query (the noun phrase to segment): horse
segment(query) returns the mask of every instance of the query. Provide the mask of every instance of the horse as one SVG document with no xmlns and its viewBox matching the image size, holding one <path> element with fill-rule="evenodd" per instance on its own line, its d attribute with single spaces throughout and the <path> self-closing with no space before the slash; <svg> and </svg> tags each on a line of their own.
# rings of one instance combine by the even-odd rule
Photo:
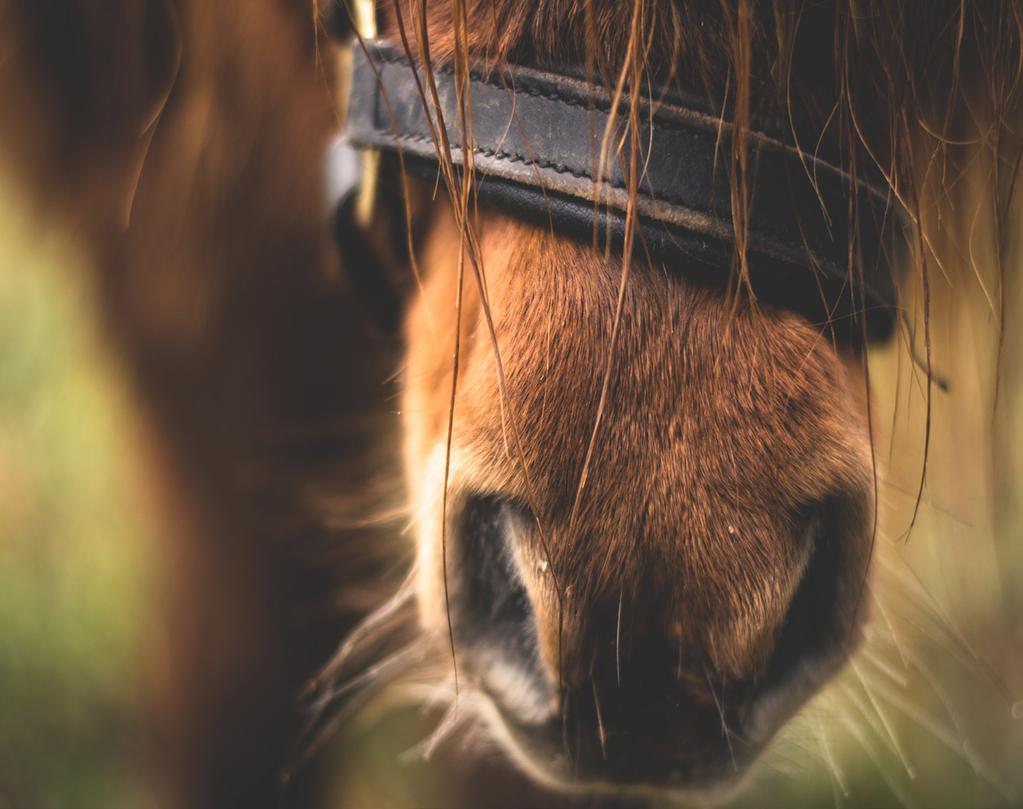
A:
<svg viewBox="0 0 1023 809">
<path fill-rule="evenodd" d="M 528 778 L 558 790 L 669 795 L 712 800 L 740 783 L 786 721 L 830 680 L 861 643 L 880 506 L 867 348 L 911 328 L 899 293 L 908 276 L 922 289 L 918 327 L 929 355 L 928 286 L 934 251 L 926 206 L 954 184 L 956 153 L 980 130 L 996 154 L 995 209 L 1005 217 L 1019 163 L 1007 159 L 1018 102 L 1021 8 L 1009 1 L 990 9 L 878 2 L 546 0 L 527 10 L 507 0 L 377 3 L 368 29 L 342 8 L 340 28 L 357 39 L 346 60 L 330 65 L 320 31 L 327 9 L 268 3 L 249 14 L 238 4 L 122 4 L 97 18 L 80 3 L 0 7 L 16 33 L 1 92 L 24 115 L 4 121 L 3 139 L 28 187 L 77 223 L 95 260 L 104 319 L 138 389 L 176 518 L 172 599 L 179 667 L 156 711 L 168 739 L 167 782 L 182 805 L 268 802 L 297 732 L 314 745 L 347 701 L 405 677 L 428 677 L 454 707 L 471 713 Z M 583 196 L 583 225 L 570 233 L 551 219 L 549 187 L 516 206 L 484 193 L 496 185 L 473 134 L 486 109 L 472 99 L 550 76 L 549 96 L 584 87 L 578 123 L 606 114 L 581 164 L 597 166 Z M 381 164 L 362 164 L 367 212 L 340 211 L 339 272 L 329 239 L 321 162 L 343 110 L 323 86 L 352 75 L 356 61 L 376 83 L 397 64 L 431 134 Z M 666 108 L 713 134 L 709 176 L 727 203 L 712 227 L 684 219 L 674 234 L 700 232 L 699 248 L 676 249 L 645 227 L 644 182 L 666 156 L 649 149 Z M 401 457 L 412 558 L 389 600 L 367 587 L 403 553 L 388 526 L 323 518 L 330 511 L 366 513 L 359 482 Z M 356 295 L 360 274 L 397 264 L 402 278 L 402 340 L 373 336 Z M 778 227 L 804 228 L 791 251 L 763 238 L 765 209 L 792 209 L 792 188 L 762 184 L 782 154 L 826 213 L 803 206 Z M 387 391 L 374 370 L 398 363 L 401 447 L 380 417 Z M 791 265 L 833 261 L 829 290 L 795 292 Z M 342 606 L 303 624 L 294 611 L 336 589 Z M 876 266 L 895 292 L 870 295 Z M 616 177 L 622 201 L 614 217 L 606 211 Z M 306 718 L 293 699 L 308 680 Z M 814 229 L 842 249 L 816 248 Z M 210 733 L 209 706 L 225 717 Z M 938 384 L 925 358 L 926 387 Z"/>
<path fill-rule="evenodd" d="M 921 59 L 962 39 L 919 36 L 922 20 L 911 10 L 806 9 L 796 4 L 548 3 L 526 16 L 496 2 L 384 6 L 379 39 L 360 43 L 379 86 L 379 136 L 367 135 L 350 98 L 348 129 L 372 147 L 402 151 L 407 162 L 436 151 L 432 182 L 449 190 L 450 211 L 411 211 L 420 228 L 419 285 L 406 320 L 403 392 L 405 474 L 417 545 L 413 586 L 420 631 L 450 651 L 456 695 L 465 690 L 506 752 L 538 781 L 569 789 L 661 789 L 686 795 L 713 795 L 744 775 L 780 727 L 856 650 L 866 610 L 864 594 L 876 531 L 876 475 L 865 358 L 869 312 L 811 317 L 789 301 L 761 294 L 792 280 L 748 283 L 758 217 L 752 193 L 771 195 L 767 154 L 746 155 L 766 121 L 779 120 L 794 143 L 814 144 L 814 157 L 828 156 L 854 179 L 874 175 L 889 218 L 905 217 L 923 240 L 920 178 L 910 175 L 922 118 L 955 119 L 952 97 L 927 99 Z M 673 89 L 677 97 L 702 91 L 717 123 L 723 173 L 730 174 L 731 236 L 739 259 L 727 267 L 748 285 L 708 284 L 692 253 L 630 256 L 640 188 L 669 156 L 657 149 L 657 119 Z M 530 95 L 549 98 L 564 88 L 532 73 L 500 74 L 521 65 L 543 69 L 587 65 L 590 89 L 627 123 L 591 122 L 597 136 L 577 148 L 596 179 L 590 215 L 599 219 L 600 183 L 619 179 L 627 199 L 625 233 L 619 244 L 567 237 L 557 211 L 538 223 L 485 185 L 514 176 L 500 157 L 547 169 L 550 132 L 571 137 L 528 104 Z M 833 230 L 858 231 L 859 243 L 843 242 L 847 285 L 869 285 L 868 217 L 853 194 L 847 222 L 831 215 Z M 497 147 L 484 130 L 503 93 L 512 112 L 499 117 Z M 837 42 L 841 60 L 822 61 L 820 42 Z M 621 160 L 621 175 L 601 177 L 603 159 Z M 428 129 L 404 113 L 409 103 L 424 108 Z M 699 168 L 691 163 L 670 170 L 673 180 Z M 948 87 L 963 80 L 950 58 Z M 403 57 L 410 74 L 392 78 Z"/>
</svg>

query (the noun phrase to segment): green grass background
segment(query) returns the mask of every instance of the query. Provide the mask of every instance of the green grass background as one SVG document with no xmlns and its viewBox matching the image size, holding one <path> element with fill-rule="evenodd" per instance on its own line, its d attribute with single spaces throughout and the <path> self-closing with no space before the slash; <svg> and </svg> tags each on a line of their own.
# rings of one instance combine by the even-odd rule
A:
<svg viewBox="0 0 1023 809">
<path fill-rule="evenodd" d="M 130 420 L 121 381 L 102 350 L 73 253 L 51 232 L 29 225 L 15 199 L 0 186 L 0 807 L 145 806 L 140 719 L 143 656 L 153 559 Z"/>
</svg>

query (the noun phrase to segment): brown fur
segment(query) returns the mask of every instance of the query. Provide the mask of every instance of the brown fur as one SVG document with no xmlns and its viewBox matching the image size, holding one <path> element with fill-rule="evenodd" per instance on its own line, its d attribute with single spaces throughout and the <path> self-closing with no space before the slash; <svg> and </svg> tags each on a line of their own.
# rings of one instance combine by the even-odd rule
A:
<svg viewBox="0 0 1023 809">
<path fill-rule="evenodd" d="M 370 340 L 331 264 L 320 185 L 322 151 L 334 122 L 306 2 L 168 2 L 95 4 L 0 1 L 0 127 L 6 158 L 45 207 L 67 215 L 93 257 L 104 319 L 152 425 L 174 512 L 168 614 L 173 662 L 156 709 L 158 769 L 172 801 L 185 807 L 275 803 L 276 779 L 299 720 L 293 696 L 363 604 L 361 588 L 376 576 L 372 551 L 346 531 L 336 578 L 309 551 L 339 538 L 324 524 L 319 493 L 354 491 L 375 463 L 364 436 L 394 430 L 364 416 L 381 412 L 390 355 Z M 634 267 L 616 315 L 621 261 L 489 214 L 466 258 L 460 377 L 452 406 L 452 349 L 460 246 L 476 224 L 450 221 L 447 199 L 419 212 L 428 230 L 421 259 L 428 284 L 410 314 L 404 383 L 407 475 L 420 535 L 420 604 L 427 637 L 442 649 L 449 600 L 456 625 L 462 608 L 457 564 L 445 586 L 440 545 L 459 559 L 458 515 L 470 494 L 498 494 L 531 507 L 539 521 L 524 526 L 516 560 L 538 622 L 543 665 L 550 678 L 576 697 L 593 682 L 594 702 L 603 702 L 609 733 L 632 730 L 655 685 L 713 714 L 713 727 L 697 723 L 663 738 L 651 757 L 692 756 L 721 742 L 721 730 L 750 710 L 752 684 L 766 670 L 810 554 L 801 528 L 815 503 L 830 510 L 842 568 L 833 583 L 842 646 L 852 637 L 872 533 L 873 489 L 862 361 L 796 317 L 686 282 L 683 268 Z M 1017 165 L 1002 158 L 1009 126 L 1019 107 L 1021 4 L 864 0 L 835 2 L 542 0 L 529 9 L 516 0 L 430 1 L 427 8 L 430 53 L 437 59 L 585 62 L 609 86 L 635 87 L 655 69 L 726 110 L 740 131 L 754 119 L 781 123 L 808 149 L 832 150 L 855 173 L 879 173 L 913 216 L 926 181 L 955 186 L 957 140 L 983 139 L 1000 162 L 994 207 L 1006 210 Z M 447 528 L 442 528 L 437 482 L 451 405 L 454 411 Z M 384 34 L 397 39 L 395 9 L 401 10 L 416 49 L 420 4 L 381 2 Z M 503 394 L 474 270 L 484 272 L 507 389 Z M 742 245 L 742 136 L 727 159 L 736 185 L 737 242 Z M 344 610 L 313 621 L 331 585 L 343 590 Z M 926 283 L 931 257 L 921 231 L 914 266 Z M 454 661 L 470 676 L 473 650 L 463 646 Z M 592 438 L 607 373 L 606 409 Z M 926 284 L 918 319 L 927 338 Z M 682 664 L 654 672 L 668 652 Z M 331 478 L 336 458 L 346 460 L 345 474 Z"/>
<path fill-rule="evenodd" d="M 774 646 L 814 547 L 803 522 L 806 511 L 835 498 L 846 503 L 827 540 L 841 546 L 845 565 L 832 593 L 844 632 L 855 623 L 872 535 L 871 460 L 860 363 L 795 314 L 747 309 L 723 319 L 720 293 L 695 286 L 676 269 L 637 272 L 628 290 L 606 417 L 575 518 L 571 515 L 607 359 L 620 262 L 495 216 L 480 224 L 489 298 L 508 386 L 503 409 L 492 348 L 478 298 L 466 291 L 448 499 L 453 514 L 470 495 L 485 493 L 530 504 L 543 530 L 532 526 L 517 540 L 518 566 L 536 616 L 543 661 L 550 677 L 573 692 L 602 687 L 605 713 L 625 694 L 613 682 L 621 676 L 643 683 L 656 676 L 617 647 L 661 646 L 695 701 L 711 705 L 716 687 L 734 694 L 765 676 Z M 453 320 L 442 318 L 454 299 L 458 236 L 438 225 L 426 250 L 427 289 L 411 314 L 405 391 L 406 463 L 419 537 L 419 595 L 424 626 L 441 637 L 447 622 L 439 530 L 443 520 L 437 460 L 443 459 L 449 401 Z M 474 541 L 452 529 L 447 536 L 454 623 L 459 622 L 459 543 Z M 505 408 L 515 413 L 523 439 L 523 463 L 512 448 Z M 474 650 L 456 646 L 456 663 L 472 673 Z M 743 695 L 728 710 L 750 709 Z M 694 737 L 689 752 L 695 754 L 706 740 Z"/>
<path fill-rule="evenodd" d="M 671 731 L 656 730 L 642 718 L 665 695 L 696 705 L 717 702 L 723 734 L 758 708 L 757 684 L 770 679 L 774 656 L 830 671 L 853 646 L 876 524 L 866 369 L 861 360 L 800 318 L 686 282 L 685 267 L 637 267 L 496 216 L 471 217 L 471 186 L 447 175 L 453 216 L 435 216 L 421 265 L 428 284 L 409 321 L 405 392 L 406 468 L 418 534 L 420 612 L 426 631 L 449 638 L 453 663 L 493 700 L 512 729 L 509 747 L 536 761 L 541 776 L 572 780 L 565 764 L 551 761 L 539 733 L 515 731 L 515 701 L 524 698 L 493 682 L 496 652 L 485 643 L 460 643 L 474 606 L 462 566 L 484 534 L 459 521 L 479 496 L 521 504 L 527 517 L 506 539 L 535 620 L 542 667 L 557 688 L 548 694 L 550 713 L 566 723 L 591 684 L 596 713 L 578 727 L 599 738 L 604 764 L 586 769 L 583 778 L 632 780 L 608 760 L 606 734 L 660 735 L 651 756 L 684 762 L 681 785 L 713 780 L 710 749 L 722 742 L 682 712 Z M 823 150 L 855 175 L 884 180 L 916 229 L 927 332 L 927 249 L 913 157 L 924 134 L 936 141 L 931 161 L 948 148 L 947 135 L 977 99 L 995 120 L 1016 103 L 1019 64 L 988 60 L 981 42 L 994 35 L 1006 54 L 1019 52 L 1020 12 L 1009 3 L 992 11 L 1006 25 L 1000 36 L 957 3 L 945 9 L 902 3 L 812 6 L 794 3 L 542 2 L 529 15 L 507 2 L 401 3 L 385 5 L 386 31 L 415 55 L 464 66 L 505 62 L 583 64 L 614 93 L 630 92 L 632 132 L 637 130 L 636 90 L 654 76 L 701 94 L 737 125 L 732 154 L 722 158 L 731 179 L 737 267 L 745 274 L 745 203 L 751 183 L 743 137 L 752 120 L 778 124 L 809 150 Z M 802 612 L 835 612 L 829 657 L 809 638 L 788 639 Z M 817 575 L 808 561 L 825 546 L 838 555 L 834 578 L 809 602 L 797 592 Z M 635 184 L 640 146 L 628 136 L 618 158 Z M 753 755 L 788 713 L 781 711 L 746 739 Z M 794 677 L 786 702 L 793 709 L 821 685 Z M 631 653 L 646 691 L 622 690 L 621 677 Z M 653 668 L 678 655 L 674 682 L 662 683 Z M 807 537 L 807 516 L 817 513 L 824 525 Z M 570 759 L 583 749 L 565 739 Z M 471 144 L 471 116 L 461 138 Z"/>
<path fill-rule="evenodd" d="M 761 664 L 810 551 L 789 535 L 799 528 L 796 515 L 805 506 L 848 491 L 866 513 L 856 527 L 869 527 L 870 459 L 858 360 L 835 351 L 826 338 L 795 315 L 745 311 L 735 318 L 721 318 L 718 296 L 687 281 L 678 271 L 638 273 L 628 295 L 607 420 L 574 528 L 568 524 L 606 362 L 620 262 L 592 257 L 590 251 L 515 222 L 494 217 L 483 225 L 483 251 L 498 342 L 504 354 L 509 396 L 506 407 L 518 414 L 528 469 L 541 500 L 533 505 L 549 536 L 552 568 L 573 587 L 566 618 L 569 659 L 586 640 L 590 602 L 616 600 L 621 587 L 648 609 L 681 646 L 708 646 L 716 670 L 735 674 Z M 492 353 L 477 298 L 466 293 L 462 365 L 452 452 L 460 461 L 450 483 L 452 500 L 465 491 L 497 492 L 528 503 L 529 495 L 516 454 L 509 449 Z M 444 442 L 450 375 L 451 324 L 433 340 L 410 338 L 405 400 L 408 468 L 414 490 L 432 448 Z M 452 301 L 458 241 L 441 231 L 428 251 L 429 286 L 408 322 L 409 335 L 426 334 Z M 528 582 L 541 602 L 541 631 L 549 667 L 556 673 L 556 598 L 549 583 Z M 538 541 L 526 551 L 528 572 L 545 559 Z M 444 620 L 437 592 L 426 608 L 433 622 Z"/>
</svg>

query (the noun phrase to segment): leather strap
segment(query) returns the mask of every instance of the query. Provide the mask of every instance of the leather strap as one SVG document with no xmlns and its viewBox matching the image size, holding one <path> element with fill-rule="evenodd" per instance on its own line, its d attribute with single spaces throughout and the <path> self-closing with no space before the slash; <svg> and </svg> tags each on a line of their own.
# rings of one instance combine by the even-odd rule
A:
<svg viewBox="0 0 1023 809">
<path fill-rule="evenodd" d="M 905 248 L 905 231 L 895 207 L 881 188 L 852 178 L 842 168 L 756 130 L 748 134 L 750 193 L 748 255 L 757 296 L 818 318 L 848 322 L 852 340 L 863 331 L 862 312 L 872 339 L 887 338 L 897 315 L 892 272 Z M 513 215 L 580 239 L 607 238 L 620 250 L 625 230 L 628 187 L 620 156 L 599 159 L 606 130 L 615 144 L 627 115 L 627 99 L 614 114 L 612 100 L 603 88 L 571 76 L 512 66 L 493 71 L 474 70 L 471 75 L 472 140 L 479 198 Z M 717 284 L 728 280 L 734 255 L 729 168 L 731 126 L 687 99 L 644 100 L 640 103 L 642 170 L 636 205 L 641 236 L 636 246 L 669 267 L 680 262 L 682 271 Z M 402 53 L 373 40 L 356 47 L 347 123 L 348 137 L 355 146 L 402 152 L 407 164 L 425 176 L 436 177 L 439 155 L 429 125 L 438 118 L 432 102 L 424 106 L 415 75 L 429 88 L 421 68 Z M 449 65 L 433 68 L 441 109 L 455 166 L 464 166 L 455 76 Z M 857 210 L 855 250 L 850 240 L 850 213 Z M 599 176 L 600 205 L 595 204 Z"/>
</svg>

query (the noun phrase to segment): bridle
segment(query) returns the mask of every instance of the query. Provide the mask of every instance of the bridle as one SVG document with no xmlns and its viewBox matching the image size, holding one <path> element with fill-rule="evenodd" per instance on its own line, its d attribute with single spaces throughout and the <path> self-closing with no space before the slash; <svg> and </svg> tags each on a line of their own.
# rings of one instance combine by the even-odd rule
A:
<svg viewBox="0 0 1023 809">
<path fill-rule="evenodd" d="M 892 334 L 897 308 L 894 274 L 906 250 L 906 231 L 898 208 L 883 184 L 853 177 L 840 165 L 804 150 L 778 133 L 764 128 L 747 132 L 749 179 L 747 250 L 750 283 L 758 298 L 805 314 L 855 343 L 885 340 Z M 629 98 L 614 100 L 606 88 L 573 70 L 478 66 L 471 70 L 465 98 L 471 99 L 471 143 L 478 201 L 510 215 L 605 249 L 623 250 L 630 194 L 623 159 L 602 149 L 604 142 L 617 143 L 629 113 Z M 719 285 L 735 282 L 735 249 L 729 169 L 733 126 L 695 99 L 662 89 L 638 99 L 642 172 L 635 189 L 636 252 L 661 266 L 677 268 L 697 281 Z M 457 171 L 466 166 L 456 78 L 451 65 L 433 66 L 436 100 L 424 94 L 424 67 L 403 52 L 374 39 L 354 44 L 344 146 L 401 156 L 404 169 L 435 181 L 441 168 L 437 142 L 442 126 L 450 146 L 450 160 Z M 336 220 L 337 236 L 344 243 L 358 238 L 348 208 L 342 208 Z"/>
</svg>

